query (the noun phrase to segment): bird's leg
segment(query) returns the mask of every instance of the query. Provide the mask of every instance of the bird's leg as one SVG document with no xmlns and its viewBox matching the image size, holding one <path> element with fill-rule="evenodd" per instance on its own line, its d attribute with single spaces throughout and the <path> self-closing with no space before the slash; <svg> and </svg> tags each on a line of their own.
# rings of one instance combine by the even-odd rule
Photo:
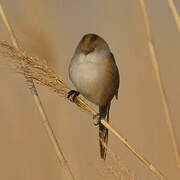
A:
<svg viewBox="0 0 180 180">
<path fill-rule="evenodd" d="M 70 99 L 68 98 L 72 97 L 72 101 L 75 102 L 76 97 L 80 94 L 78 91 L 72 90 L 68 92 L 67 98 Z"/>
<path fill-rule="evenodd" d="M 100 116 L 98 112 L 97 114 L 93 115 L 93 120 L 94 120 L 93 124 L 96 126 L 99 125 L 101 120 L 100 120 L 99 116 Z"/>
</svg>

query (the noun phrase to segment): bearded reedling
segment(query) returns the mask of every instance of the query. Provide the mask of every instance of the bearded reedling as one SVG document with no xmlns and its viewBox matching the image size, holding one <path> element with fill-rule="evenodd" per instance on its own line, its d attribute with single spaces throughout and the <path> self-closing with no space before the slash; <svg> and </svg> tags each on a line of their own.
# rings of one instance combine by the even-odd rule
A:
<svg viewBox="0 0 180 180">
<path fill-rule="evenodd" d="M 107 146 L 108 142 L 108 129 L 101 124 L 100 120 L 103 119 L 109 122 L 109 113 L 111 101 L 115 95 L 117 100 L 118 97 L 119 81 L 119 71 L 117 66 L 113 55 L 108 45 L 104 39 L 99 36 L 95 34 L 85 34 L 79 43 L 71 60 L 69 67 L 69 76 L 77 91 L 70 91 L 68 97 L 73 96 L 74 100 L 80 93 L 88 100 L 93 103 L 99 106 L 99 121 L 100 154 L 102 159 L 106 160 L 106 149 L 102 142 L 103 141 Z"/>
</svg>

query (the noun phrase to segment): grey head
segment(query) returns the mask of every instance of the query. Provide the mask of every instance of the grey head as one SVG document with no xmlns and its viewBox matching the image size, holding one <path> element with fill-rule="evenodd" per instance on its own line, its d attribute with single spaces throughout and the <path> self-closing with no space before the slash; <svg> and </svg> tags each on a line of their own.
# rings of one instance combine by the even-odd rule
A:
<svg viewBox="0 0 180 180">
<path fill-rule="evenodd" d="M 75 54 L 84 53 L 82 54 L 87 55 L 94 52 L 100 52 L 104 54 L 110 54 L 110 49 L 108 45 L 104 39 L 96 34 L 87 34 L 83 36 L 78 45 L 75 51 Z"/>
</svg>

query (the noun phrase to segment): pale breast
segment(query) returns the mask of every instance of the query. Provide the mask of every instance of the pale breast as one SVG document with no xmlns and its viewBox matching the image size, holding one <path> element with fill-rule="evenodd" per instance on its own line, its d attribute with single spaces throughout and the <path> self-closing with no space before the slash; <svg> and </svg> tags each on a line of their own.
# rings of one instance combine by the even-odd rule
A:
<svg viewBox="0 0 180 180">
<path fill-rule="evenodd" d="M 97 56 L 83 56 L 73 60 L 72 61 L 69 68 L 69 72 L 70 78 L 73 83 L 79 92 L 86 98 L 90 101 L 94 103 L 99 105 L 104 104 L 111 100 L 114 95 L 115 91 L 114 89 L 115 87 L 115 78 L 113 77 L 112 70 L 108 71 L 107 65 L 106 61 L 102 60 L 96 60 Z"/>
</svg>

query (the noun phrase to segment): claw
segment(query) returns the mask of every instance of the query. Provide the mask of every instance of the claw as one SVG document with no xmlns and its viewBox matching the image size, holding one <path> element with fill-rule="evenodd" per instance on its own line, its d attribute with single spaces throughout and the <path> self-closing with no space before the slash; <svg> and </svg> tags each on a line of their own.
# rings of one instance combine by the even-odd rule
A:
<svg viewBox="0 0 180 180">
<path fill-rule="evenodd" d="M 93 121 L 94 119 L 93 123 L 95 126 L 99 125 L 101 121 L 100 121 L 99 117 L 99 113 L 98 113 L 94 115 L 93 116 Z"/>
<path fill-rule="evenodd" d="M 75 102 L 76 97 L 80 94 L 78 91 L 72 90 L 68 92 L 67 98 L 70 99 L 70 97 L 72 97 L 72 101 Z"/>
</svg>

